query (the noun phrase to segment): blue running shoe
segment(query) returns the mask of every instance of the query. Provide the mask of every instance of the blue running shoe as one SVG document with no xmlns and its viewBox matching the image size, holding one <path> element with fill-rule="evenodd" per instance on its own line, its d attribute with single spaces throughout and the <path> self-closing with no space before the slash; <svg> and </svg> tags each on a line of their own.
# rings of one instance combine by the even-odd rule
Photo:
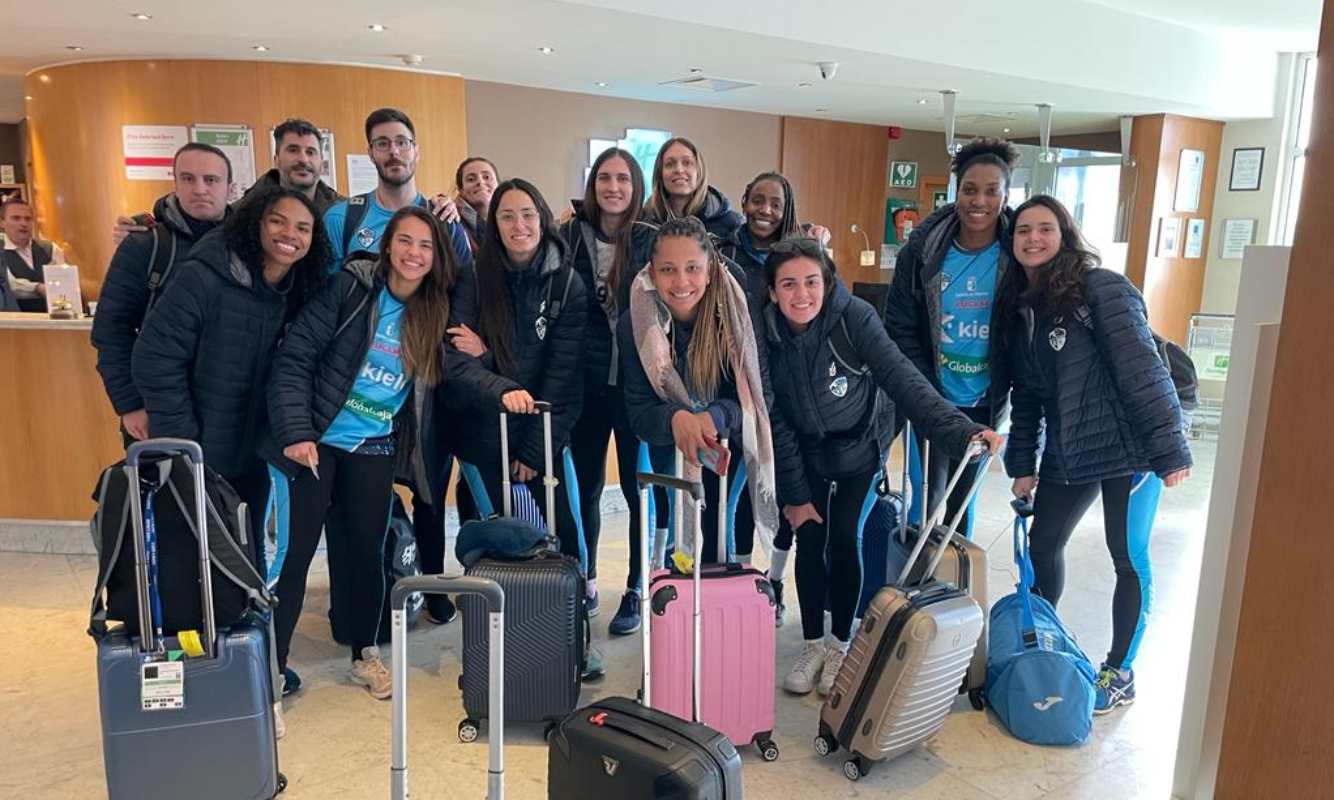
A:
<svg viewBox="0 0 1334 800">
<path fill-rule="evenodd" d="M 618 609 L 609 626 L 609 633 L 613 636 L 623 636 L 639 630 L 641 624 L 640 605 L 640 599 L 637 592 L 631 590 L 624 593 Z"/>
<path fill-rule="evenodd" d="M 1099 715 L 1107 714 L 1119 706 L 1133 704 L 1135 697 L 1133 669 L 1124 675 L 1116 669 L 1104 664 L 1099 671 L 1095 684 L 1096 696 L 1094 714 Z"/>
</svg>

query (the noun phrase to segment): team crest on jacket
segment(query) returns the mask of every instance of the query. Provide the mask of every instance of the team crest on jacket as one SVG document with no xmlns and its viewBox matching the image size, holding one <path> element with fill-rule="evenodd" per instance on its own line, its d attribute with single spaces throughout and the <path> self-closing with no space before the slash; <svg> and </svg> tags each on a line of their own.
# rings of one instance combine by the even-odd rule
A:
<svg viewBox="0 0 1334 800">
<path fill-rule="evenodd" d="M 544 340 L 547 330 L 547 321 L 545 316 L 539 315 L 535 322 L 535 331 L 539 340 Z"/>
<path fill-rule="evenodd" d="M 1049 335 L 1049 342 L 1053 350 L 1060 352 L 1066 342 L 1066 330 L 1062 327 L 1055 327 Z"/>
<path fill-rule="evenodd" d="M 359 244 L 364 248 L 368 248 L 372 246 L 376 238 L 375 232 L 371 229 L 367 227 L 363 227 L 357 231 L 356 238 Z"/>
<path fill-rule="evenodd" d="M 829 390 L 835 397 L 842 398 L 847 394 L 848 388 L 848 380 L 846 376 L 837 376 L 829 385 Z"/>
</svg>

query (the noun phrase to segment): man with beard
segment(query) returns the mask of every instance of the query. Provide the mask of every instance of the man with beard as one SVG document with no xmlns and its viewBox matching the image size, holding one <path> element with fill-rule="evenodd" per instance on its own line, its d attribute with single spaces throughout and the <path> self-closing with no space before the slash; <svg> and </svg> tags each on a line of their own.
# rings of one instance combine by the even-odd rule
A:
<svg viewBox="0 0 1334 800">
<path fill-rule="evenodd" d="M 334 255 L 330 272 L 339 269 L 349 253 L 360 251 L 378 252 L 380 237 L 390 217 L 400 208 L 413 204 L 428 208 L 427 200 L 416 189 L 415 172 L 420 154 L 415 139 L 415 128 L 405 113 L 393 108 L 381 108 L 371 113 L 364 122 L 369 154 L 376 168 L 378 181 L 375 191 L 349 198 L 330 207 L 323 217 Z M 473 259 L 465 231 L 457 221 L 443 223 L 448 232 L 452 248 L 461 265 L 471 264 Z M 457 218 L 457 211 L 450 204 L 447 208 L 432 202 L 433 213 L 447 220 Z"/>
<path fill-rule="evenodd" d="M 304 193 L 310 198 L 321 215 L 331 206 L 343 199 L 334 189 L 319 179 L 325 165 L 322 150 L 323 139 L 319 130 L 308 120 L 290 117 L 273 130 L 275 148 L 272 169 L 263 174 L 241 199 L 242 203 L 254 194 L 274 185 L 295 189 Z"/>
</svg>

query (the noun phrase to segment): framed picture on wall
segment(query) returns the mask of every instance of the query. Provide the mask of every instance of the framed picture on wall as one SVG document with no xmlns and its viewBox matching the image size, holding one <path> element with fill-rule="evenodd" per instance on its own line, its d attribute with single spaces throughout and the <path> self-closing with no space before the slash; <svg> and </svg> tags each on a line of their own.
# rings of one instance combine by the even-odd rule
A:
<svg viewBox="0 0 1334 800">
<path fill-rule="evenodd" d="M 1162 258 L 1173 257 L 1177 256 L 1181 227 L 1181 219 L 1176 217 L 1165 217 L 1160 220 L 1159 234 L 1157 243 L 1156 256 Z"/>
<path fill-rule="evenodd" d="M 1205 163 L 1205 153 L 1199 150 L 1183 149 L 1180 155 L 1173 210 L 1180 212 L 1193 212 L 1198 211 Z"/>
<path fill-rule="evenodd" d="M 1182 257 L 1189 259 L 1197 259 L 1203 256 L 1203 244 L 1207 222 L 1202 218 L 1188 219 Z"/>
<path fill-rule="evenodd" d="M 1261 184 L 1265 147 L 1251 147 L 1249 148 L 1235 148 L 1233 151 L 1229 185 L 1229 191 L 1259 191 Z"/>
</svg>

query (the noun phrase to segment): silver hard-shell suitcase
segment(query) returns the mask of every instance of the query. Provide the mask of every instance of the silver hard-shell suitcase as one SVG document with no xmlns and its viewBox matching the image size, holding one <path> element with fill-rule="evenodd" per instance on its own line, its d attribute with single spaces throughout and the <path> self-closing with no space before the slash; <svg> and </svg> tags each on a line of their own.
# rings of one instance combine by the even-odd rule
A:
<svg viewBox="0 0 1334 800">
<path fill-rule="evenodd" d="M 843 746 L 852 756 L 844 765 L 844 774 L 853 781 L 868 773 L 872 763 L 898 757 L 928 740 L 940 729 L 969 667 L 984 621 L 984 612 L 968 594 L 947 583 L 931 580 L 921 585 L 904 586 L 904 581 L 924 550 L 925 540 L 919 540 L 896 582 L 881 589 L 872 600 L 830 692 L 822 707 L 815 750 L 824 756 Z M 971 459 L 965 457 L 942 497 L 948 497 Z M 928 519 L 928 528 L 934 528 L 945 511 L 943 500 Z M 930 562 L 924 574 L 931 575 L 938 564 Z M 941 560 L 944 550 L 938 550 L 934 561 Z M 977 454 L 976 445 L 970 449 L 970 456 Z"/>
<path fill-rule="evenodd" d="M 126 456 L 130 480 L 130 510 L 134 534 L 140 637 L 113 631 L 97 643 L 97 666 L 105 768 L 110 800 L 137 800 L 150 797 L 188 797 L 200 800 L 255 800 L 275 797 L 287 784 L 278 771 L 273 708 L 275 697 L 270 625 L 237 624 L 224 631 L 215 630 L 202 450 L 197 443 L 182 440 L 158 439 L 132 444 Z M 139 493 L 139 461 L 146 455 L 183 453 L 190 459 L 195 487 L 195 521 L 200 553 L 203 657 L 180 656 L 183 646 L 178 636 L 158 640 L 147 601 L 149 594 L 144 518 Z M 169 671 L 180 669 L 179 694 L 167 687 Z"/>
</svg>

